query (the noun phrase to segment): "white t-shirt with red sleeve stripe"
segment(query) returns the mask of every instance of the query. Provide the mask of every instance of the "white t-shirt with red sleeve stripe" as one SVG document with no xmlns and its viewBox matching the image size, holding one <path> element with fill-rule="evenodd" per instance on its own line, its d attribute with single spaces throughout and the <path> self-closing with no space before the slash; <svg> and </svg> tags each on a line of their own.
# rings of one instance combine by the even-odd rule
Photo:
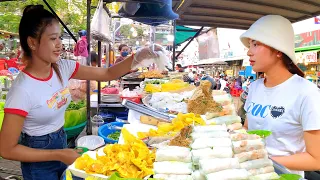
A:
<svg viewBox="0 0 320 180">
<path fill-rule="evenodd" d="M 58 76 L 54 70 L 52 69 L 49 77 L 45 79 L 39 79 L 24 71 L 20 73 L 13 83 L 7 95 L 4 112 L 23 116 L 25 119 L 22 132 L 32 136 L 42 136 L 59 130 L 64 124 L 64 117 L 65 111 L 71 100 L 71 96 L 68 87 L 68 81 L 77 73 L 80 64 L 75 61 L 67 60 L 60 60 L 57 62 L 62 77 L 63 83 L 61 83 Z"/>
</svg>

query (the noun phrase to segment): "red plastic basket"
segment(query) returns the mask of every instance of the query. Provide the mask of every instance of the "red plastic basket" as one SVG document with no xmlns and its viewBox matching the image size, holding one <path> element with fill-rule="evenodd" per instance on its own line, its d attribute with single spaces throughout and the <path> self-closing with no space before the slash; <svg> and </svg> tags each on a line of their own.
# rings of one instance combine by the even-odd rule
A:
<svg viewBox="0 0 320 180">
<path fill-rule="evenodd" d="M 120 96 L 121 100 L 125 100 L 123 99 L 129 100 L 136 103 L 141 104 L 141 96 L 133 97 L 125 97 L 121 96 L 121 98 Z"/>
</svg>

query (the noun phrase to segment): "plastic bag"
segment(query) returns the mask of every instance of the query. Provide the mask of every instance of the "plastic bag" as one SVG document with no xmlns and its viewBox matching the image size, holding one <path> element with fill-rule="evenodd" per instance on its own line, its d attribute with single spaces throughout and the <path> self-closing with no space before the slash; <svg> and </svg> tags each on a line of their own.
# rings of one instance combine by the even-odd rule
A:
<svg viewBox="0 0 320 180">
<path fill-rule="evenodd" d="M 87 81 L 83 80 L 81 80 L 71 79 L 69 82 L 69 89 L 71 96 L 72 100 L 76 102 L 83 100 L 87 99 L 86 98 Z M 96 83 L 94 81 L 90 81 L 90 91 L 94 91 L 92 90 L 96 89 Z"/>
<path fill-rule="evenodd" d="M 136 69 L 140 67 L 147 67 L 153 64 L 155 64 L 157 68 L 157 69 L 161 71 L 166 70 L 166 66 L 168 66 L 170 61 L 167 55 L 166 56 L 166 51 L 162 46 L 158 45 L 151 45 L 151 46 L 139 49 L 135 55 L 132 64 L 131 68 L 134 69 Z"/>
<path fill-rule="evenodd" d="M 111 19 L 106 11 L 103 7 L 103 0 L 100 0 L 98 4 L 97 8 L 94 14 L 91 25 L 91 32 L 93 39 L 99 40 L 100 41 L 104 41 L 111 42 L 110 27 L 110 23 Z"/>
</svg>

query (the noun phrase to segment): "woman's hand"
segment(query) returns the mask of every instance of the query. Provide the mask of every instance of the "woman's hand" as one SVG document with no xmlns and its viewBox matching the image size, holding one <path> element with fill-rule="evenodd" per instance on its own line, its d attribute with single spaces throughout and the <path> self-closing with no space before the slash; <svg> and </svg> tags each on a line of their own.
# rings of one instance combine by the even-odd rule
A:
<svg viewBox="0 0 320 180">
<path fill-rule="evenodd" d="M 165 54 L 165 49 L 161 46 L 156 44 L 154 45 L 152 47 L 152 45 L 148 47 L 144 47 L 140 49 L 135 53 L 132 64 L 132 69 L 135 69 L 141 66 L 145 67 L 151 64 L 150 63 L 150 61 L 144 61 L 146 60 L 150 60 L 154 59 L 159 58 L 161 53 L 164 54 Z M 152 64 L 154 62 L 152 61 L 151 61 Z"/>
<path fill-rule="evenodd" d="M 78 152 L 82 150 L 68 149 L 62 149 L 60 155 L 60 161 L 66 164 L 67 165 L 71 165 L 77 158 L 81 156 Z"/>
</svg>

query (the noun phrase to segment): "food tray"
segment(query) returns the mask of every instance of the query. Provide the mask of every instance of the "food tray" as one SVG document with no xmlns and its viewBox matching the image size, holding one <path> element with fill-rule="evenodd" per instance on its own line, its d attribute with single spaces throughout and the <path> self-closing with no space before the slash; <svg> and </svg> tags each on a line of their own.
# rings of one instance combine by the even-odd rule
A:
<svg viewBox="0 0 320 180">
<path fill-rule="evenodd" d="M 99 178 L 106 179 L 109 177 L 104 175 L 98 174 L 88 174 L 84 171 L 82 170 L 76 169 L 75 165 L 75 161 L 73 164 L 68 167 L 68 169 L 72 174 L 73 175 L 77 177 L 85 179 L 86 178 L 90 176 L 96 177 Z M 97 151 L 89 151 L 83 154 L 88 154 L 91 158 L 96 159 L 96 155 Z M 98 151 L 99 156 L 104 155 L 104 153 L 102 154 L 100 153 L 104 151 L 102 151 Z"/>
</svg>

